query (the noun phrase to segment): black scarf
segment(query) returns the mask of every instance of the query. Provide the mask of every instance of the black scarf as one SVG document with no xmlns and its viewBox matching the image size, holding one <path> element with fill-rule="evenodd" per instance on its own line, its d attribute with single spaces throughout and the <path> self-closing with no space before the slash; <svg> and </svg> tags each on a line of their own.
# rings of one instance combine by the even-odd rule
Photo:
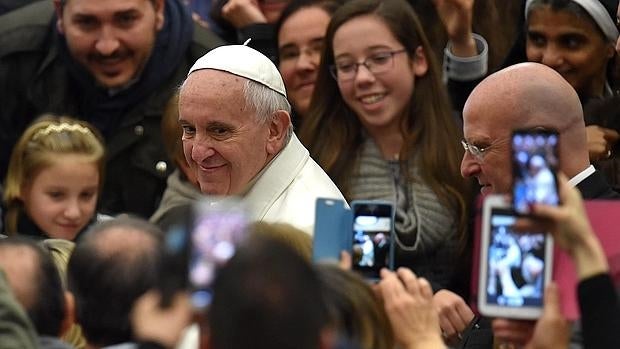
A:
<svg viewBox="0 0 620 349">
<path fill-rule="evenodd" d="M 162 85 L 173 73 L 180 63 L 188 48 L 193 35 L 193 22 L 188 8 L 178 0 L 165 0 L 164 26 L 157 34 L 155 43 L 150 56 L 138 80 L 125 90 L 111 96 L 106 89 L 98 85 L 94 78 L 87 69 L 75 61 L 69 51 L 63 35 L 58 32 L 55 25 L 53 26 L 60 43 L 60 57 L 65 62 L 70 75 L 77 83 L 80 92 L 79 101 L 80 118 L 93 124 L 106 138 L 123 123 L 122 117 L 132 107 L 141 103 L 145 98 Z"/>
</svg>

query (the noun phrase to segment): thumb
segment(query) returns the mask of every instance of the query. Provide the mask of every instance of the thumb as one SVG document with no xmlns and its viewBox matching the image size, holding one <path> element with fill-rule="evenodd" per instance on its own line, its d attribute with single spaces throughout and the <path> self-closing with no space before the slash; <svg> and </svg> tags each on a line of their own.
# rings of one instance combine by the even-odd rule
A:
<svg viewBox="0 0 620 349">
<path fill-rule="evenodd" d="M 545 288 L 544 303 L 543 316 L 554 316 L 552 317 L 562 316 L 560 308 L 560 300 L 559 291 L 556 284 L 552 282 Z"/>
</svg>

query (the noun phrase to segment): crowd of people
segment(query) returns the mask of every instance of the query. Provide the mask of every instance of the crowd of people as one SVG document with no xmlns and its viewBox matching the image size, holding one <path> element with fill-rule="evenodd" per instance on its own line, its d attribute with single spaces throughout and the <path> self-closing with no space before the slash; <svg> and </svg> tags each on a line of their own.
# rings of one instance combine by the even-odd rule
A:
<svg viewBox="0 0 620 349">
<path fill-rule="evenodd" d="M 361 348 L 620 348 L 613 329 L 620 328 L 620 305 L 607 259 L 586 214 L 583 200 L 620 200 L 619 44 L 619 0 L 522 0 L 518 7 L 499 0 L 434 0 L 431 7 L 403 0 L 40 0 L 20 1 L 0 0 L 0 173 L 1 182 L 0 301 L 0 348 Z M 351 270 L 352 257 L 372 267 L 374 254 L 364 252 L 365 235 L 357 237 L 360 257 L 344 251 L 338 265 L 311 262 L 316 199 L 377 200 L 394 205 L 393 236 L 381 238 L 393 245 L 393 270 L 381 269 L 379 280 L 370 281 Z M 470 296 L 477 207 L 487 194 L 512 194 L 515 187 L 536 180 L 536 192 L 522 192 L 531 214 L 518 219 L 514 227 L 500 227 L 492 243 L 494 267 L 487 292 L 493 295 L 544 293 L 543 315 L 536 321 L 480 317 Z M 570 324 L 559 309 L 561 291 L 553 284 L 542 290 L 537 235 L 522 235 L 521 230 L 549 233 L 575 263 L 581 320 Z M 201 234 L 188 238 L 197 204 L 212 210 L 241 206 L 249 225 L 225 222 L 242 231 L 233 244 L 212 247 L 209 230 L 224 224 L 204 223 Z M 551 130 L 557 137 L 543 154 L 521 151 L 522 184 L 514 179 L 511 136 L 515 130 Z M 193 244 L 223 257 L 214 269 L 185 250 Z M 199 276 L 210 295 L 200 310 L 192 302 L 193 280 Z M 514 259 L 529 259 L 522 284 L 508 274 Z M 514 24 L 514 35 L 498 36 L 497 25 Z M 498 14 L 512 18 L 497 24 Z"/>
</svg>

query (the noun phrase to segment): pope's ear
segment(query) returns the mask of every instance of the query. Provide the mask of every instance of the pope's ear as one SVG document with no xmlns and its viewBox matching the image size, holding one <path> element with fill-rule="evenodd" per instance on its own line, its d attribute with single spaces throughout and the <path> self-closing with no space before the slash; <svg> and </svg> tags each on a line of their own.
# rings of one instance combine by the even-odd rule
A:
<svg viewBox="0 0 620 349">
<path fill-rule="evenodd" d="M 267 142 L 267 151 L 270 155 L 274 155 L 278 153 L 286 145 L 285 143 L 289 130 L 291 126 L 291 119 L 289 113 L 283 110 L 277 110 L 273 115 L 269 123 L 269 134 Z"/>
</svg>

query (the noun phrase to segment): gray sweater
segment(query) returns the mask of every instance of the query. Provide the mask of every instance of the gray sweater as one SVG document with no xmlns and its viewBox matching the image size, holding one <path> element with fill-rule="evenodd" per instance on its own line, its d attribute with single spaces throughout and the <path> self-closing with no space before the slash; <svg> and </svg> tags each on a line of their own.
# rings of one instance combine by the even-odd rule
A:
<svg viewBox="0 0 620 349">
<path fill-rule="evenodd" d="M 428 279 L 434 289 L 447 286 L 454 272 L 458 254 L 458 232 L 456 220 L 456 212 L 442 205 L 430 187 L 424 183 L 419 172 L 415 155 L 408 161 L 409 175 L 401 174 L 399 162 L 384 159 L 379 149 L 369 136 L 362 147 L 360 157 L 351 179 L 350 190 L 352 200 L 383 200 L 395 203 L 395 230 L 396 234 L 395 265 L 409 267 L 418 275 Z"/>
</svg>

